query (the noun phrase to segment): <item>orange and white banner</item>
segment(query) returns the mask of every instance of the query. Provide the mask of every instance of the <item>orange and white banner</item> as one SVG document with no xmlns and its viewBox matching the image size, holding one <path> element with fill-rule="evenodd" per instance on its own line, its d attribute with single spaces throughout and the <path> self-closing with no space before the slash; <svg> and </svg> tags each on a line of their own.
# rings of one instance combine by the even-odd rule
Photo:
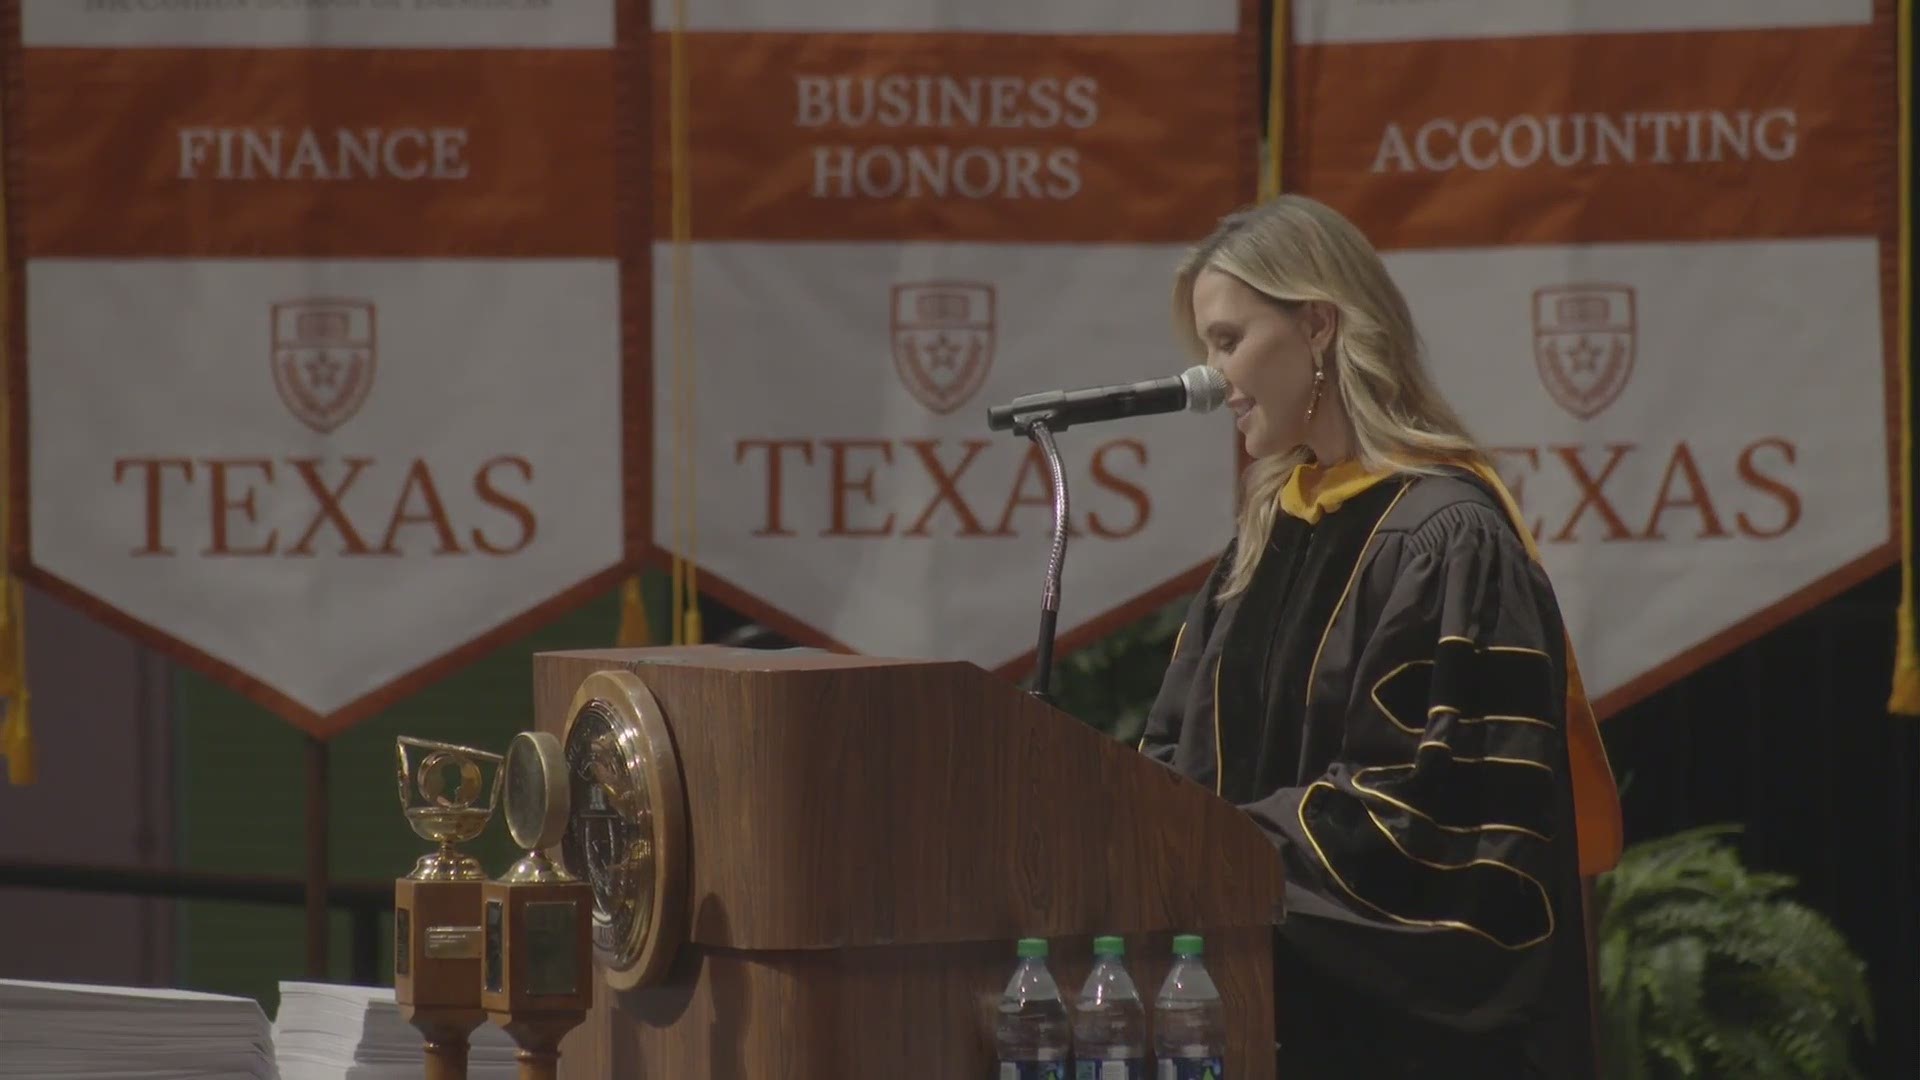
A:
<svg viewBox="0 0 1920 1080">
<path fill-rule="evenodd" d="M 1170 277 L 1184 249 L 1255 192 L 1258 176 L 1258 7 L 1249 0 L 987 0 L 957 4 L 763 0 L 687 4 L 684 27 L 666 0 L 657 3 L 656 162 L 672 161 L 668 57 L 676 44 L 686 63 L 687 243 L 674 244 L 668 182 L 656 182 L 655 529 L 659 544 L 697 563 L 700 587 L 799 639 L 870 653 L 962 659 L 1010 670 L 1032 651 L 1051 525 L 1050 483 L 1041 456 L 1024 440 L 986 430 L 987 407 L 1024 393 L 1172 375 L 1188 364 L 1171 322 Z M 1059 640 L 1068 648 L 1192 584 L 1229 536 L 1236 472 L 1231 431 L 1177 416 L 1071 429 L 1060 437 L 1072 507 Z M 693 531 L 678 530 L 674 493 L 690 498 Z M 674 464 L 690 441 L 693 483 Z M 675 380 L 690 352 L 693 393 Z"/>
<path fill-rule="evenodd" d="M 500 0 L 4 0 L 7 197 L 15 319 L 11 347 L 17 565 L 33 580 L 169 647 L 317 732 L 333 731 L 557 604 L 610 586 L 648 540 L 698 563 L 700 587 L 801 639 L 876 653 L 954 657 L 1011 670 L 1029 653 L 1049 524 L 1049 482 L 1031 447 L 985 430 L 985 407 L 1026 392 L 1170 375 L 1182 365 L 1165 297 L 1180 252 L 1256 189 L 1259 21 L 1255 0 L 873 5 L 852 0 Z M 1892 0 L 1633 0 L 1576 6 L 1515 0 L 1294 0 L 1286 12 L 1284 185 L 1333 202 L 1372 235 L 1411 294 L 1438 375 L 1499 458 L 1541 540 L 1600 708 L 1610 712 L 1895 560 L 1896 48 Z M 1061 437 L 1074 501 L 1061 636 L 1067 647 L 1193 584 L 1227 537 L 1236 473 L 1231 435 L 1177 416 L 1076 429 Z"/>
<path fill-rule="evenodd" d="M 1893 563 L 1898 556 L 1897 182 L 1897 41 L 1892 0 L 1628 0 L 1575 6 L 1520 0 L 1293 0 L 1290 24 L 1284 184 L 1338 206 L 1372 236 L 1410 297 L 1439 380 L 1498 459 L 1542 546 L 1598 708 L 1610 713 Z"/>
<path fill-rule="evenodd" d="M 14 419 L 14 561 L 25 577 L 215 674 L 315 734 L 329 735 L 560 605 L 606 591 L 640 555 L 646 527 L 645 417 L 646 205 L 644 125 L 623 121 L 618 108 L 644 90 L 645 17 L 610 0 L 554 0 L 477 4 L 400 0 L 23 0 L 3 5 L 8 194 L 14 321 L 8 352 Z"/>
</svg>

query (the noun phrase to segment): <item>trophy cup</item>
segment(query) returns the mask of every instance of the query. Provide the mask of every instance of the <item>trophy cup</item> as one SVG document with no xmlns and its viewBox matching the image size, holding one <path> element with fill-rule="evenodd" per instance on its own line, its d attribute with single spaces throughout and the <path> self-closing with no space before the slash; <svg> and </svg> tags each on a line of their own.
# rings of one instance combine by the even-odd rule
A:
<svg viewBox="0 0 1920 1080">
<path fill-rule="evenodd" d="M 512 840 L 527 853 L 498 880 L 487 881 L 481 888 L 484 962 L 480 998 L 489 1019 L 514 1038 L 521 1080 L 555 1080 L 561 1038 L 584 1019 L 593 997 L 593 893 L 591 887 L 554 864 L 545 852 L 560 842 L 568 826 L 570 795 L 569 767 L 558 738 L 545 732 L 521 732 L 511 740 L 503 768 L 506 784 L 503 807 Z"/>
<path fill-rule="evenodd" d="M 465 1080 L 470 1033 L 486 1018 L 480 1000 L 482 943 L 481 890 L 487 876 L 478 860 L 455 847 L 482 834 L 498 801 L 502 777 L 502 756 L 456 745 L 402 736 L 397 739 L 399 794 L 406 818 L 417 835 L 440 846 L 418 860 L 410 874 L 395 881 L 395 996 L 403 1018 L 423 1034 L 426 1080 Z M 483 781 L 488 766 L 492 773 L 491 785 Z"/>
</svg>

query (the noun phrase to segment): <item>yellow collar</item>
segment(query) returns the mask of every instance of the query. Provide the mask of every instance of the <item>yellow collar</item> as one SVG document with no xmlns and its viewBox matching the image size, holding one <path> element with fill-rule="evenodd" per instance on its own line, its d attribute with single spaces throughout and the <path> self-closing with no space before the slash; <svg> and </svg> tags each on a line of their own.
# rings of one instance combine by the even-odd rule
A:
<svg viewBox="0 0 1920 1080">
<path fill-rule="evenodd" d="M 1296 467 L 1281 491 L 1280 506 L 1284 513 L 1314 525 L 1327 514 L 1336 511 L 1347 501 L 1391 476 L 1392 472 L 1369 472 L 1357 458 L 1323 469 L 1316 465 L 1303 465 Z"/>
</svg>

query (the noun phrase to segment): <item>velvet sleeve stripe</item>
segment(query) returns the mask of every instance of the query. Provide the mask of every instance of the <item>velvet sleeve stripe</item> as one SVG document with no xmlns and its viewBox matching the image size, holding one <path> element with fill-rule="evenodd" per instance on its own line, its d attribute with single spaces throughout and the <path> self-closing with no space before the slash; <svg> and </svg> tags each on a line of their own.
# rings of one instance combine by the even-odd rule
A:
<svg viewBox="0 0 1920 1080">
<path fill-rule="evenodd" d="M 1551 698 L 1552 672 L 1548 656 L 1539 650 L 1515 647 L 1482 648 L 1464 637 L 1451 636 L 1440 639 L 1433 657 L 1405 661 L 1388 671 L 1371 687 L 1372 702 L 1392 725 L 1411 736 L 1423 736 L 1431 719 L 1450 713 L 1469 722 L 1512 723 L 1554 727 L 1546 717 L 1560 715 Z"/>
<path fill-rule="evenodd" d="M 1486 832 L 1512 832 L 1546 841 L 1553 838 L 1552 819 L 1534 808 L 1552 805 L 1555 778 L 1551 767 L 1525 758 L 1454 757 L 1442 744 L 1424 744 L 1421 763 L 1359 769 L 1351 779 L 1351 788 L 1379 808 L 1387 807 L 1444 831 L 1469 837 Z"/>
<path fill-rule="evenodd" d="M 1520 647 L 1485 647 L 1461 636 L 1445 636 L 1432 645 L 1432 656 L 1396 663 L 1371 688 L 1370 697 L 1384 719 L 1406 738 L 1404 758 L 1354 763 L 1311 785 L 1299 804 L 1300 827 L 1335 883 L 1366 907 L 1404 924 L 1469 931 L 1510 950 L 1524 948 L 1550 936 L 1554 919 L 1549 894 L 1541 882 L 1548 846 L 1554 838 L 1559 737 L 1553 707 L 1553 668 L 1546 652 Z"/>
<path fill-rule="evenodd" d="M 1522 950 L 1548 939 L 1554 930 L 1553 908 L 1546 889 L 1535 876 L 1495 858 L 1475 858 L 1458 864 L 1425 857 L 1371 813 L 1361 800 L 1325 780 L 1309 785 L 1299 804 L 1300 828 L 1331 879 L 1354 901 L 1394 922 L 1410 926 L 1456 930 L 1476 935 L 1506 950 Z M 1343 843 L 1323 844 L 1319 836 L 1334 833 L 1346 838 Z M 1370 832 L 1373 843 L 1360 841 Z"/>
</svg>

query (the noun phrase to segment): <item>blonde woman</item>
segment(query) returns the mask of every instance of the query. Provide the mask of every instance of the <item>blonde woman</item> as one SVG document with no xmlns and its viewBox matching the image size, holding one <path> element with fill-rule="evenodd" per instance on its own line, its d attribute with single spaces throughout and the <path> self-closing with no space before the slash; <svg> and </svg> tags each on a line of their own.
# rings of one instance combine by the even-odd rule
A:
<svg viewBox="0 0 1920 1080">
<path fill-rule="evenodd" d="M 1179 269 L 1175 289 L 1177 324 L 1196 352 L 1230 381 L 1229 403 L 1251 464 L 1235 536 L 1189 610 L 1140 749 L 1240 806 L 1275 840 L 1288 873 L 1288 914 L 1276 933 L 1277 1026 L 1283 1077 L 1594 1077 L 1593 1010 L 1582 880 L 1614 865 L 1622 842 L 1617 795 L 1547 577 L 1509 496 L 1424 368 L 1409 307 L 1373 248 L 1353 225 L 1322 204 L 1291 194 L 1226 218 Z"/>
</svg>

